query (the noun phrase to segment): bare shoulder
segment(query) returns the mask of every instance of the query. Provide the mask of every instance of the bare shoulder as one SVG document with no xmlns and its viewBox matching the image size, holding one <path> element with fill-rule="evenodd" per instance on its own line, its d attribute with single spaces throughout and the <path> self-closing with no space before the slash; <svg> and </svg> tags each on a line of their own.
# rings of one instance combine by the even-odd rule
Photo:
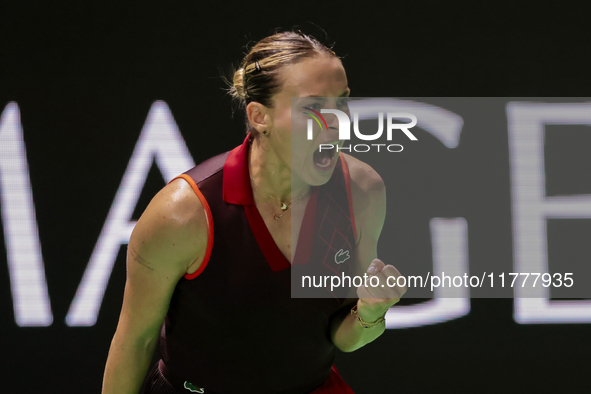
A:
<svg viewBox="0 0 591 394">
<path fill-rule="evenodd" d="M 383 223 L 385 217 L 386 199 L 386 188 L 382 177 L 368 164 L 348 154 L 341 152 L 346 160 L 349 171 L 351 182 L 351 190 L 353 202 L 353 207 L 356 223 L 358 238 L 359 238 L 367 225 L 371 223 Z"/>
<path fill-rule="evenodd" d="M 381 176 L 368 164 L 348 154 L 342 153 L 346 160 L 349 171 L 351 182 L 352 195 L 353 199 L 365 205 L 377 202 L 376 199 L 379 199 L 385 195 L 385 185 Z"/>
<path fill-rule="evenodd" d="M 150 205 L 167 214 L 165 217 L 173 223 L 184 225 L 190 222 L 199 221 L 199 219 L 205 218 L 204 208 L 202 203 L 189 183 L 183 179 L 176 179 L 162 189 L 154 198 Z"/>
<path fill-rule="evenodd" d="M 130 241 L 130 248 L 141 255 L 147 263 L 153 265 L 166 264 L 165 269 L 182 270 L 183 274 L 195 263 L 204 256 L 207 243 L 207 233 L 208 225 L 204 206 L 187 181 L 178 178 L 166 186 L 154 197 L 138 221 Z"/>
</svg>

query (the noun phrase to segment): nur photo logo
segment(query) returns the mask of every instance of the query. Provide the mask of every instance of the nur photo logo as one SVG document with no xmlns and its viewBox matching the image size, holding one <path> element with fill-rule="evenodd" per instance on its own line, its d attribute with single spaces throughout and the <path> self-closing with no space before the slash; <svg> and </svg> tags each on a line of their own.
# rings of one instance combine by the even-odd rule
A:
<svg viewBox="0 0 591 394">
<path fill-rule="evenodd" d="M 392 141 L 393 131 L 401 131 L 412 141 L 417 141 L 416 136 L 409 130 L 417 124 L 417 120 L 416 116 L 410 113 L 382 112 L 377 112 L 378 126 L 378 130 L 372 134 L 365 134 L 360 131 L 359 122 L 360 117 L 358 111 L 352 111 L 353 120 L 352 122 L 348 114 L 343 111 L 335 109 L 321 109 L 317 111 L 308 106 L 301 109 L 306 110 L 302 113 L 309 116 L 313 119 L 308 119 L 307 124 L 307 140 L 314 140 L 314 122 L 320 127 L 321 131 L 329 129 L 327 122 L 322 114 L 332 114 L 337 117 L 339 134 L 337 139 L 345 141 L 351 140 L 351 124 L 353 124 L 353 130 L 354 134 L 359 140 L 368 141 L 375 141 L 380 139 L 386 130 L 386 141 Z M 400 144 L 394 144 L 376 143 L 366 144 L 362 143 L 360 144 L 351 144 L 347 146 L 340 146 L 333 144 L 319 144 L 319 151 L 334 149 L 338 151 L 359 152 L 361 153 L 375 150 L 379 152 L 383 149 L 389 152 L 401 152 L 404 147 Z M 411 121 L 404 123 L 394 122 L 401 119 L 406 119 Z"/>
</svg>

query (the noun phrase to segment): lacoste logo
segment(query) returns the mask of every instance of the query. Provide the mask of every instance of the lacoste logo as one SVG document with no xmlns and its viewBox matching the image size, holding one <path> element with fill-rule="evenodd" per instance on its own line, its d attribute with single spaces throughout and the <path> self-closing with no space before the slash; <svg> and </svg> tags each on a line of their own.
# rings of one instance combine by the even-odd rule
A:
<svg viewBox="0 0 591 394">
<path fill-rule="evenodd" d="M 204 393 L 204 389 L 203 388 L 199 388 L 190 383 L 186 381 L 184 383 L 184 388 L 190 391 L 191 392 L 200 393 Z"/>
<path fill-rule="evenodd" d="M 349 251 L 349 250 L 342 251 L 344 250 L 342 249 L 340 249 L 335 255 L 335 261 L 337 264 L 341 264 L 345 262 L 346 260 L 350 258 Z"/>
</svg>

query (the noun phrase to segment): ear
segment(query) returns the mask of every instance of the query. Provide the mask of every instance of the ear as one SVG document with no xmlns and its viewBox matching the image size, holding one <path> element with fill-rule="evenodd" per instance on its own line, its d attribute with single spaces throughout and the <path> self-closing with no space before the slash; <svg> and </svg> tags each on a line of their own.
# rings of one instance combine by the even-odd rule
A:
<svg viewBox="0 0 591 394">
<path fill-rule="evenodd" d="M 252 102 L 247 105 L 246 109 L 246 113 L 249 121 L 252 126 L 260 133 L 264 131 L 269 129 L 272 125 L 269 124 L 270 119 L 269 114 L 269 109 L 265 106 L 260 103 L 256 102 Z"/>
</svg>

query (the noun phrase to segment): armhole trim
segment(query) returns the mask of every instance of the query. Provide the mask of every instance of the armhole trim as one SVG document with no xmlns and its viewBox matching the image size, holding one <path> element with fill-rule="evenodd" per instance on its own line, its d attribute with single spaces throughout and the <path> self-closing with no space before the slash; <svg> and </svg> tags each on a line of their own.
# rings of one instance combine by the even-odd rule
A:
<svg viewBox="0 0 591 394">
<path fill-rule="evenodd" d="M 206 199 L 202 193 L 193 179 L 189 175 L 185 174 L 182 174 L 172 179 L 169 183 L 177 179 L 181 178 L 188 182 L 197 196 L 200 200 L 204 208 L 206 215 L 208 227 L 208 236 L 206 252 L 203 261 L 198 269 L 194 273 L 190 274 L 185 274 L 184 277 L 189 280 L 196 278 L 205 268 L 210 258 L 213 247 L 213 241 L 214 233 L 213 220 L 211 210 L 209 205 Z"/>
<path fill-rule="evenodd" d="M 354 214 L 352 196 L 350 181 L 350 175 L 347 162 L 342 152 L 339 152 L 341 162 L 345 180 L 348 199 L 350 215 L 351 219 L 351 223 L 353 227 L 353 231 L 355 240 L 357 243 L 357 233 Z"/>
</svg>

